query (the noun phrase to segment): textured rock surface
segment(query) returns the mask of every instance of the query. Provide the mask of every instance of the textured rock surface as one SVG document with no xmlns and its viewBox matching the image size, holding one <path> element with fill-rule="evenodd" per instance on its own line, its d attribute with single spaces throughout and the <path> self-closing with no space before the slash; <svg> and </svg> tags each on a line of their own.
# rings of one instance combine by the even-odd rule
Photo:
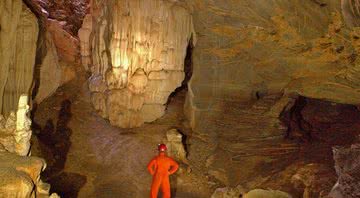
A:
<svg viewBox="0 0 360 198">
<path fill-rule="evenodd" d="M 62 21 L 64 25 L 63 29 L 68 32 L 74 36 L 76 36 L 82 24 L 85 15 L 88 10 L 89 0 L 61 0 L 57 1 L 49 0 L 32 0 L 41 7 L 43 12 L 46 14 L 47 18 L 52 19 L 59 21 Z"/>
<path fill-rule="evenodd" d="M 255 189 L 256 190 L 252 190 L 244 195 L 243 198 L 292 198 L 292 196 L 287 193 L 280 191 L 275 190 L 271 190 Z"/>
<path fill-rule="evenodd" d="M 59 198 L 56 193 L 49 195 L 50 185 L 41 181 L 40 177 L 40 173 L 45 169 L 46 165 L 45 161 L 39 158 L 33 157 L 22 157 L 12 153 L 6 152 L 0 152 L 0 158 L 1 162 L 0 167 L 0 197 L 23 198 Z"/>
<path fill-rule="evenodd" d="M 238 198 L 242 196 L 245 192 L 245 190 L 240 186 L 235 187 L 237 188 L 224 187 L 226 188 L 217 188 L 213 194 L 212 194 L 211 198 Z"/>
<path fill-rule="evenodd" d="M 43 52 L 45 53 L 42 61 L 40 67 L 40 71 L 38 79 L 38 89 L 37 91 L 35 100 L 39 103 L 45 99 L 47 97 L 54 93 L 61 83 L 62 72 L 61 67 L 59 63 L 58 57 L 55 45 L 49 32 L 48 34 L 48 31 L 45 35 L 43 46 L 38 46 L 39 48 L 43 47 L 44 48 Z"/>
<path fill-rule="evenodd" d="M 19 100 L 16 114 L 12 112 L 6 120 L 1 114 L 0 117 L 0 161 L 1 159 L 0 168 L 0 197 L 28 198 L 43 197 L 49 197 L 50 185 L 42 182 L 40 179 L 40 173 L 45 169 L 46 165 L 45 161 L 39 158 L 33 157 L 28 157 L 30 150 L 30 140 L 32 132 L 30 127 L 31 123 L 29 116 L 28 96 L 22 95 Z M 50 196 L 54 198 L 58 195 L 54 194 Z"/>
<path fill-rule="evenodd" d="M 202 130 L 204 123 L 203 114 L 207 114 L 217 110 L 218 105 L 226 105 L 236 101 L 247 101 L 266 94 L 285 92 L 287 96 L 294 93 L 313 98 L 319 98 L 341 103 L 352 104 L 357 104 L 360 100 L 358 89 L 358 60 L 354 54 L 358 54 L 358 29 L 346 27 L 341 14 L 345 13 L 353 17 L 353 14 L 341 9 L 341 2 L 336 0 L 318 1 L 307 0 L 303 1 L 244 1 L 240 2 L 232 1 L 214 1 L 198 0 L 192 1 L 194 11 L 193 15 L 195 28 L 199 35 L 198 44 L 194 51 L 194 68 L 193 77 L 189 86 L 187 109 L 188 115 L 195 130 Z M 344 1 L 353 6 L 358 5 L 356 1 Z"/>
<path fill-rule="evenodd" d="M 57 51 L 58 55 L 60 59 L 66 62 L 74 63 L 79 60 L 77 60 L 79 56 L 80 52 L 79 47 L 79 43 L 78 39 L 74 37 L 64 29 L 64 25 L 63 23 L 56 20 L 48 19 L 47 22 L 47 29 L 50 33 L 54 41 Z"/>
<path fill-rule="evenodd" d="M 0 113 L 7 115 L 12 111 L 16 109 L 18 100 L 21 94 L 30 94 L 33 81 L 34 68 L 35 62 L 36 45 L 38 37 L 38 23 L 36 17 L 24 3 L 20 0 L 5 0 L 0 2 L 0 22 L 1 26 L 0 35 Z"/>
<path fill-rule="evenodd" d="M 329 196 L 335 198 L 356 197 L 360 197 L 360 170 L 359 172 L 360 166 L 360 144 L 356 143 L 349 148 L 334 148 L 334 152 L 335 168 L 339 178 L 337 182 L 331 192 Z"/>
<path fill-rule="evenodd" d="M 282 173 L 292 165 L 284 160 L 304 162 L 298 168 L 306 167 L 305 171 L 325 174 L 327 179 L 326 187 L 314 182 L 312 187 L 318 196 L 320 188 L 325 189 L 322 195 L 330 190 L 334 176 L 331 168 L 321 166 L 331 164 L 329 148 L 344 140 L 343 144 L 348 144 L 354 130 L 348 134 L 342 131 L 349 129 L 349 125 L 357 127 L 352 121 L 347 124 L 331 124 L 340 117 L 346 119 L 352 116 L 344 116 L 339 109 L 333 109 L 323 116 L 324 123 L 330 123 L 329 127 L 319 121 L 311 130 L 315 136 L 319 137 L 315 143 L 303 145 L 283 139 L 287 129 L 278 119 L 283 109 L 292 108 L 300 96 L 315 98 L 337 103 L 357 105 L 360 100 L 358 68 L 358 28 L 346 25 L 350 21 L 344 18 L 345 14 L 354 15 L 342 8 L 342 2 L 333 0 L 315 1 L 310 0 L 280 1 L 271 0 L 267 1 L 256 0 L 234 1 L 229 0 L 219 1 L 196 0 L 187 2 L 192 5 L 194 26 L 198 36 L 196 46 L 193 52 L 193 75 L 190 83 L 185 111 L 196 136 L 203 141 L 192 140 L 189 155 L 190 161 L 203 160 L 203 166 L 214 179 L 226 185 L 248 184 L 251 188 L 264 188 L 273 185 L 272 189 L 287 190 L 277 188 L 273 182 L 283 180 L 289 183 L 296 171 L 290 169 L 286 178 Z M 324 159 L 317 155 L 307 148 L 317 149 L 324 154 Z M 322 165 L 313 170 L 307 165 L 318 162 Z M 356 9 L 357 1 L 346 1 Z M 257 176 L 248 173 L 261 172 L 260 169 L 267 170 Z M 314 114 L 321 108 L 331 107 L 330 103 L 327 107 L 318 107 Z M 300 190 L 294 194 L 305 194 Z M 334 130 L 340 126 L 344 130 Z M 302 181 L 307 180 L 302 176 Z M 289 185 L 282 182 L 283 186 Z M 299 123 L 301 129 L 303 123 Z"/>
<path fill-rule="evenodd" d="M 174 1 L 162 0 L 147 1 L 143 0 L 116 2 L 118 1 L 99 2 L 93 1 L 91 14 L 92 20 L 87 16 L 83 27 L 79 33 L 81 44 L 82 61 L 87 69 L 92 61 L 91 71 L 93 76 L 89 82 L 94 106 L 102 116 L 108 118 L 113 125 L 124 127 L 136 127 L 146 122 L 151 122 L 162 116 L 165 110 L 165 105 L 169 96 L 184 81 L 184 61 L 187 47 L 193 35 L 193 29 L 191 16 L 184 3 Z M 89 42 L 89 30 L 92 26 L 92 35 Z M 88 59 L 91 51 L 91 61 Z"/>
<path fill-rule="evenodd" d="M 92 16 L 91 14 L 87 14 L 84 19 L 82 26 L 78 33 L 79 40 L 80 40 L 81 60 L 82 65 L 84 66 L 86 70 L 89 70 L 89 68 L 91 65 L 91 46 L 90 37 L 92 30 Z"/>
<path fill-rule="evenodd" d="M 19 100 L 19 105 L 16 114 L 12 111 L 6 119 L 4 116 L 0 115 L 0 143 L 3 147 L 7 151 L 15 153 L 21 156 L 27 156 L 30 151 L 30 140 L 32 132 L 30 126 L 31 128 L 31 121 L 29 115 L 28 96 L 22 95 Z"/>
<path fill-rule="evenodd" d="M 31 54 L 34 58 L 34 64 L 32 67 L 32 72 L 28 71 L 26 75 L 32 76 L 31 82 L 29 82 L 30 89 L 27 93 L 31 95 L 34 100 L 38 103 L 53 93 L 61 85 L 67 82 L 75 77 L 75 67 L 64 61 L 77 60 L 74 54 L 79 54 L 77 44 L 77 40 L 62 29 L 56 29 L 59 28 L 63 28 L 63 24 L 53 20 L 48 20 L 48 12 L 41 7 L 41 1 L 33 0 L 23 0 L 27 7 L 35 14 L 33 18 L 36 22 L 36 26 L 40 29 L 39 33 L 36 37 L 35 43 L 36 45 L 36 54 Z M 23 71 L 13 71 L 21 76 Z M 21 44 L 10 43 L 10 45 L 16 46 Z M 14 98 L 13 104 L 17 104 L 17 99 Z M 28 41 L 24 40 L 22 42 L 24 46 Z M 56 38 L 57 43 L 54 43 L 53 37 Z M 18 24 L 14 23 L 10 25 L 16 26 Z M 61 53 L 59 59 L 58 52 Z M 15 10 L 16 6 L 11 8 Z M 69 59 L 71 60 L 65 60 L 65 58 Z M 27 78 L 21 78 L 25 80 Z M 9 89 L 15 89 L 13 87 Z M 27 63 L 30 65 L 31 62 Z M 26 34 L 31 34 L 27 32 Z M 35 17 L 36 14 L 37 20 Z"/>
<path fill-rule="evenodd" d="M 166 132 L 166 137 L 164 141 L 164 142 L 167 146 L 168 149 L 167 154 L 175 159 L 179 162 L 188 163 L 188 161 L 186 157 L 187 155 L 183 142 L 184 142 L 183 137 L 183 135 L 176 129 L 172 129 Z"/>
</svg>

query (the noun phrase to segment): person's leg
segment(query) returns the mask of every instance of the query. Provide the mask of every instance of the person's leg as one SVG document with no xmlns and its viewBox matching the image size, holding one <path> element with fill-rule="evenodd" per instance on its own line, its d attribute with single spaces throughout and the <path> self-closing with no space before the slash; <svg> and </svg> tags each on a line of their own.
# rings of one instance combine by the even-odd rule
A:
<svg viewBox="0 0 360 198">
<path fill-rule="evenodd" d="M 163 196 L 163 198 L 169 198 L 171 197 L 170 186 L 169 178 L 170 177 L 166 176 L 162 179 L 161 188 L 161 189 Z"/>
<path fill-rule="evenodd" d="M 150 198 L 157 198 L 159 189 L 161 184 L 161 179 L 162 181 L 161 177 L 154 176 L 151 187 Z"/>
</svg>

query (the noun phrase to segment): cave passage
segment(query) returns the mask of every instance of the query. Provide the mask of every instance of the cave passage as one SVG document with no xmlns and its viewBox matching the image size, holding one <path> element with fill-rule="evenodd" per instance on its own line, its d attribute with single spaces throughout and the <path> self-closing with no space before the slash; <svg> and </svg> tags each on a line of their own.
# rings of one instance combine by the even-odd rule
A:
<svg viewBox="0 0 360 198">
<path fill-rule="evenodd" d="M 319 147 L 323 147 L 328 155 L 332 156 L 332 147 L 337 146 L 350 145 L 356 140 L 360 130 L 360 112 L 356 106 L 331 102 L 319 99 L 315 99 L 299 96 L 292 107 L 288 111 L 282 112 L 281 119 L 283 123 L 287 126 L 287 131 L 284 138 L 298 142 L 305 147 L 312 147 L 316 145 Z M 325 156 L 323 152 L 318 151 L 312 153 L 319 156 L 317 157 Z"/>
</svg>

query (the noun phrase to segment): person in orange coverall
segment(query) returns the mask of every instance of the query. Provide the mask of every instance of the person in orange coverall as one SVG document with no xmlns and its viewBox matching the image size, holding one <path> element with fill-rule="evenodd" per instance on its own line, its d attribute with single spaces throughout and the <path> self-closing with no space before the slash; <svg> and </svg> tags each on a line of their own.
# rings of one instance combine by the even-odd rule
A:
<svg viewBox="0 0 360 198">
<path fill-rule="evenodd" d="M 179 166 L 178 163 L 171 158 L 167 156 L 166 157 L 165 151 L 166 153 L 167 148 L 165 144 L 160 144 L 159 146 L 158 144 L 159 155 L 153 158 L 148 165 L 147 168 L 150 173 L 153 177 L 152 183 L 151 187 L 150 198 L 157 198 L 158 193 L 160 186 L 163 196 L 163 198 L 169 198 L 171 197 L 169 176 L 173 174 L 177 171 Z"/>
</svg>

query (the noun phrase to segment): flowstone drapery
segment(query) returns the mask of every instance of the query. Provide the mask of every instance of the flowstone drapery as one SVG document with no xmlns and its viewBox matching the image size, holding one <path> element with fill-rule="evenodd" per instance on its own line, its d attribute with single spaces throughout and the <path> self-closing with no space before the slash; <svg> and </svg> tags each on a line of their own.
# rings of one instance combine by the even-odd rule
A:
<svg viewBox="0 0 360 198">
<path fill-rule="evenodd" d="M 37 19 L 33 13 L 25 5 L 21 0 L 5 0 L 0 2 L 0 22 L 1 26 L 0 37 L 0 113 L 8 115 L 10 111 L 15 110 L 18 104 L 17 103 L 21 93 L 25 93 L 30 94 L 30 90 L 32 86 L 36 51 L 36 45 L 38 37 L 38 24 Z"/>
<path fill-rule="evenodd" d="M 84 26 L 79 33 L 81 43 L 82 61 L 86 68 L 90 65 L 92 76 L 89 81 L 92 101 L 95 108 L 103 117 L 108 118 L 113 125 L 124 127 L 134 127 L 139 126 L 145 122 L 152 122 L 163 115 L 169 95 L 184 81 L 184 62 L 187 47 L 194 34 L 192 18 L 185 4 L 166 0 L 128 0 L 124 1 L 93 2 L 92 9 L 92 23 L 86 16 Z M 88 29 L 92 29 L 91 34 Z"/>
</svg>

